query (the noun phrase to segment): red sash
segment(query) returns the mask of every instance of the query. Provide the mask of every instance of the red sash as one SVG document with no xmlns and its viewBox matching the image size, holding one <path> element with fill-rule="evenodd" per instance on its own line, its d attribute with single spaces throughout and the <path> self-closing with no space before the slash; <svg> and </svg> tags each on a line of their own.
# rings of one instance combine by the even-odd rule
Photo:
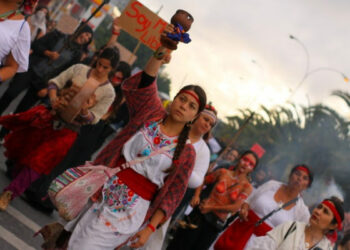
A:
<svg viewBox="0 0 350 250">
<path fill-rule="evenodd" d="M 272 229 L 269 225 L 263 222 L 262 224 L 256 227 L 255 225 L 260 219 L 253 210 L 249 210 L 248 217 L 248 221 L 241 221 L 239 218 L 235 220 L 233 224 L 229 226 L 225 232 L 220 236 L 216 243 L 214 247 L 215 250 L 243 250 L 246 244 L 250 238 L 253 233 L 257 236 L 263 236 Z"/>
<path fill-rule="evenodd" d="M 152 200 L 154 196 L 157 191 L 158 187 L 157 185 L 153 183 L 145 177 L 136 172 L 132 169 L 128 168 L 119 172 L 117 175 L 119 178 L 121 180 L 133 191 L 144 199 L 150 201 Z"/>
<path fill-rule="evenodd" d="M 126 168 L 128 169 L 123 170 L 118 173 L 117 174 L 118 178 L 137 194 L 144 199 L 150 201 L 152 200 L 154 196 L 158 189 L 157 185 L 153 183 L 145 177 L 139 174 L 130 168 Z M 94 202 L 100 201 L 101 198 L 102 186 L 90 199 Z M 117 162 L 116 166 L 119 166 L 125 163 L 125 159 L 122 155 Z"/>
</svg>

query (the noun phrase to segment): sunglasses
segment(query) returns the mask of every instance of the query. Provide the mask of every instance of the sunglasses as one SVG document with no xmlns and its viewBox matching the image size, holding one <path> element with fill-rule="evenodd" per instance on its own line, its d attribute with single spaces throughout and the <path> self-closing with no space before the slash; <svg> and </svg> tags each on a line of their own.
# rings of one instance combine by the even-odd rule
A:
<svg viewBox="0 0 350 250">
<path fill-rule="evenodd" d="M 246 156 L 243 156 L 240 160 L 242 161 L 250 167 L 253 168 L 255 167 L 255 162 L 250 159 Z"/>
</svg>

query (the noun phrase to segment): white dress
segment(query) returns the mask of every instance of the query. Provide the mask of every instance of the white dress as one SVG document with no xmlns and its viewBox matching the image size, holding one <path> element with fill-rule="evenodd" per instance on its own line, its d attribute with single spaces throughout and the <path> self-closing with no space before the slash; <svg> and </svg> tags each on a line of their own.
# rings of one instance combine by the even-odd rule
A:
<svg viewBox="0 0 350 250">
<path fill-rule="evenodd" d="M 23 72 L 27 71 L 28 67 L 29 60 L 30 42 L 31 39 L 30 34 L 30 29 L 28 23 L 24 20 L 6 20 L 1 22 L 0 23 L 0 68 L 4 64 L 6 56 L 11 52 L 15 60 L 19 66 L 17 72 Z"/>
<path fill-rule="evenodd" d="M 126 241 L 131 236 L 139 230 L 143 223 L 150 204 L 150 201 L 144 199 L 135 193 L 116 176 L 112 176 L 104 186 L 103 191 L 103 200 L 99 203 L 92 204 L 92 206 L 88 207 L 86 212 L 82 212 L 80 216 L 66 225 L 65 228 L 70 231 L 74 230 L 69 242 L 68 249 L 95 249 L 113 249 Z M 158 123 L 148 123 L 126 142 L 122 151 L 127 162 L 141 155 L 148 155 L 153 151 L 170 144 L 176 143 L 178 137 L 168 137 L 160 132 L 160 128 Z M 163 171 L 170 167 L 172 163 L 172 158 L 175 147 L 169 151 L 154 156 L 141 163 L 132 166 L 131 168 L 138 173 L 146 177 L 160 188 L 164 183 L 164 179 L 167 174 Z"/>
<path fill-rule="evenodd" d="M 332 250 L 333 248 L 330 241 L 324 236 L 322 239 L 313 246 L 308 246 L 305 242 L 305 227 L 307 224 L 303 222 L 295 222 L 296 229 L 292 232 L 287 235 L 288 230 L 291 228 L 293 222 L 287 222 L 278 226 L 269 232 L 268 232 L 266 236 L 258 237 L 255 238 L 252 245 L 246 248 L 248 250 L 305 250 L 313 249 Z"/>
<path fill-rule="evenodd" d="M 277 191 L 284 183 L 272 180 L 267 182 L 261 186 L 250 195 L 247 200 L 247 203 L 249 203 L 251 209 L 261 218 L 270 212 L 275 209 L 280 205 L 274 200 L 274 196 Z M 273 228 L 285 222 L 290 221 L 297 221 L 308 222 L 310 214 L 308 209 L 300 196 L 296 204 L 292 209 L 288 210 L 283 209 L 268 218 L 265 222 L 266 223 Z M 253 241 L 256 236 L 253 234 L 247 243 L 245 249 L 249 249 Z"/>
</svg>

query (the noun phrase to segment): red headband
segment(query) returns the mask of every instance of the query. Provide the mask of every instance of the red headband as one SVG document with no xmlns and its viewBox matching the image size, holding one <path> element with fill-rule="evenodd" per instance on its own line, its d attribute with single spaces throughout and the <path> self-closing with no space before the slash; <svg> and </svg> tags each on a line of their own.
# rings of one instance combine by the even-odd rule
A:
<svg viewBox="0 0 350 250">
<path fill-rule="evenodd" d="M 296 170 L 299 170 L 307 173 L 308 176 L 310 176 L 310 172 L 309 169 L 303 166 L 300 166 L 296 167 Z"/>
<path fill-rule="evenodd" d="M 192 96 L 197 102 L 200 107 L 200 102 L 198 96 L 193 93 L 192 91 L 186 90 L 181 90 L 179 93 L 179 94 L 184 93 L 185 93 Z"/>
<path fill-rule="evenodd" d="M 332 212 L 337 222 L 338 226 L 338 230 L 341 230 L 342 228 L 342 221 L 340 216 L 339 213 L 335 207 L 333 203 L 328 200 L 324 200 L 322 203 L 324 205 L 328 207 Z"/>
<path fill-rule="evenodd" d="M 217 112 L 216 110 L 212 105 L 208 104 L 206 106 L 205 104 L 205 109 L 212 110 L 210 111 Z"/>
</svg>

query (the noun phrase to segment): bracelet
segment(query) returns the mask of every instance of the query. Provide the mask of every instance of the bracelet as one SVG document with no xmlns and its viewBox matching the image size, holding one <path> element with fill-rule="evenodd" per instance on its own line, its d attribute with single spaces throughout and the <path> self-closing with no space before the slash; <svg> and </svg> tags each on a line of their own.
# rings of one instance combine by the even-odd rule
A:
<svg viewBox="0 0 350 250">
<path fill-rule="evenodd" d="M 149 224 L 146 226 L 152 230 L 152 232 L 156 232 L 154 231 L 156 230 L 154 226 L 149 223 Z"/>
<path fill-rule="evenodd" d="M 112 30 L 112 34 L 115 35 L 119 36 L 120 34 L 120 32 Z"/>
<path fill-rule="evenodd" d="M 154 57 L 159 60 L 161 60 L 164 56 L 166 52 L 161 50 L 161 47 L 160 47 L 153 53 L 153 57 Z"/>
</svg>

